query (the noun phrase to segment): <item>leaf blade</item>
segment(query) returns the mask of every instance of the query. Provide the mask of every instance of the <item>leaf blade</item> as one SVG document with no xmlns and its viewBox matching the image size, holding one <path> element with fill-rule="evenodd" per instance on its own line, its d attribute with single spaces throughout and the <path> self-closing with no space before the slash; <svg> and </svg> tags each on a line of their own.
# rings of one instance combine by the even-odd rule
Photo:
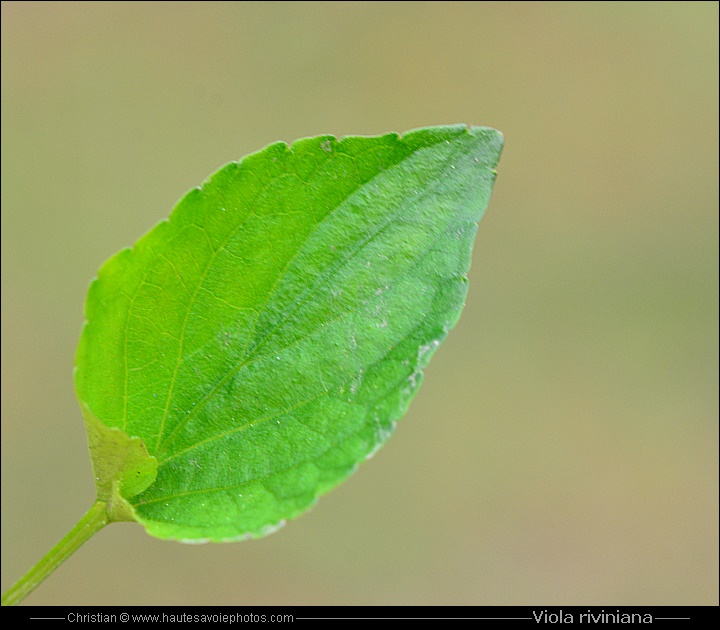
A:
<svg viewBox="0 0 720 630">
<path fill-rule="evenodd" d="M 171 538 L 225 540 L 266 534 L 275 524 L 303 512 L 320 495 L 347 477 L 358 463 L 384 443 L 420 385 L 424 366 L 458 319 L 467 291 L 466 277 L 477 224 L 487 204 L 502 143 L 498 131 L 453 125 L 369 138 L 322 136 L 300 140 L 289 147 L 279 142 L 222 169 L 180 201 L 168 219 L 104 265 L 89 292 L 85 327 L 78 350 L 76 380 L 77 396 L 105 422 L 142 439 L 158 462 L 158 476 L 149 488 L 132 499 L 139 521 L 154 535 Z"/>
</svg>

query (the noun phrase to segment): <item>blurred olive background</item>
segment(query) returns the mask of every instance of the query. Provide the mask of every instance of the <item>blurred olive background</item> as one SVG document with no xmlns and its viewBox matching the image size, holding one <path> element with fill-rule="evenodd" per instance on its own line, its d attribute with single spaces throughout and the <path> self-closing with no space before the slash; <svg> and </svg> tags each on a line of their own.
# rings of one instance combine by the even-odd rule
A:
<svg viewBox="0 0 720 630">
<path fill-rule="evenodd" d="M 389 444 L 310 512 L 268 538 L 248 543 L 190 546 L 152 539 L 137 524 L 112 525 L 93 539 L 25 601 L 35 604 L 598 604 L 718 604 L 718 3 L 527 3 L 425 2 L 70 3 L 2 2 L 2 580 L 3 591 L 64 535 L 91 504 L 94 492 L 81 415 L 73 393 L 72 370 L 86 288 L 101 263 L 167 215 L 178 198 L 223 164 L 276 141 L 324 133 L 366 135 L 457 122 L 497 127 L 507 136 L 496 188 L 476 241 L 468 302 L 462 319 L 427 370 L 425 384 Z"/>
</svg>

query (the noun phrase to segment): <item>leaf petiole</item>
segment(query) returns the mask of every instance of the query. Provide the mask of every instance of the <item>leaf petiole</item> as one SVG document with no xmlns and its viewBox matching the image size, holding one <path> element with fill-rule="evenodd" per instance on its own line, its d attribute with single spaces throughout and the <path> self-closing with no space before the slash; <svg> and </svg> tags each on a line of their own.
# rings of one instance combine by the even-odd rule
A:
<svg viewBox="0 0 720 630">
<path fill-rule="evenodd" d="M 110 522 L 107 512 L 106 503 L 102 501 L 96 501 L 90 509 L 80 520 L 74 528 L 33 567 L 2 596 L 2 606 L 9 606 L 18 604 L 38 586 L 57 568 L 95 534 Z"/>
</svg>

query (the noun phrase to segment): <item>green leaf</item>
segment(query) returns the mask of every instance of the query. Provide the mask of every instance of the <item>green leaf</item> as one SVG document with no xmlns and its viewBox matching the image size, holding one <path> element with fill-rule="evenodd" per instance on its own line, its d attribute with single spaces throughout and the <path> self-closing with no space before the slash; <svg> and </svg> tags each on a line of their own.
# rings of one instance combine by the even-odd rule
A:
<svg viewBox="0 0 720 630">
<path fill-rule="evenodd" d="M 200 187 L 188 192 L 165 221 L 105 263 L 90 288 L 86 304 L 86 320 L 76 357 L 76 390 L 86 415 L 99 494 L 116 494 L 117 518 L 135 518 L 153 536 L 189 541 L 220 541 L 262 536 L 310 507 L 319 496 L 345 479 L 387 440 L 421 383 L 424 367 L 459 317 L 467 292 L 467 273 L 477 226 L 489 199 L 503 136 L 493 129 L 443 126 L 375 137 L 313 137 L 287 145 L 279 142 L 222 168 Z M 112 430 L 98 437 L 95 421 Z"/>
</svg>

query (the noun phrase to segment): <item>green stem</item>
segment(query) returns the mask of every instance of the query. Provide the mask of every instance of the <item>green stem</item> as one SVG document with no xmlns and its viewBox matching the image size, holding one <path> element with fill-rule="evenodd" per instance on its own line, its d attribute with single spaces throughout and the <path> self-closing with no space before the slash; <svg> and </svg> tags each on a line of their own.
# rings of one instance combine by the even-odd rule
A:
<svg viewBox="0 0 720 630">
<path fill-rule="evenodd" d="M 96 501 L 87 513 L 83 516 L 75 527 L 31 569 L 2 596 L 2 605 L 5 606 L 18 604 L 71 555 L 109 522 L 105 503 L 101 501 Z"/>
</svg>

